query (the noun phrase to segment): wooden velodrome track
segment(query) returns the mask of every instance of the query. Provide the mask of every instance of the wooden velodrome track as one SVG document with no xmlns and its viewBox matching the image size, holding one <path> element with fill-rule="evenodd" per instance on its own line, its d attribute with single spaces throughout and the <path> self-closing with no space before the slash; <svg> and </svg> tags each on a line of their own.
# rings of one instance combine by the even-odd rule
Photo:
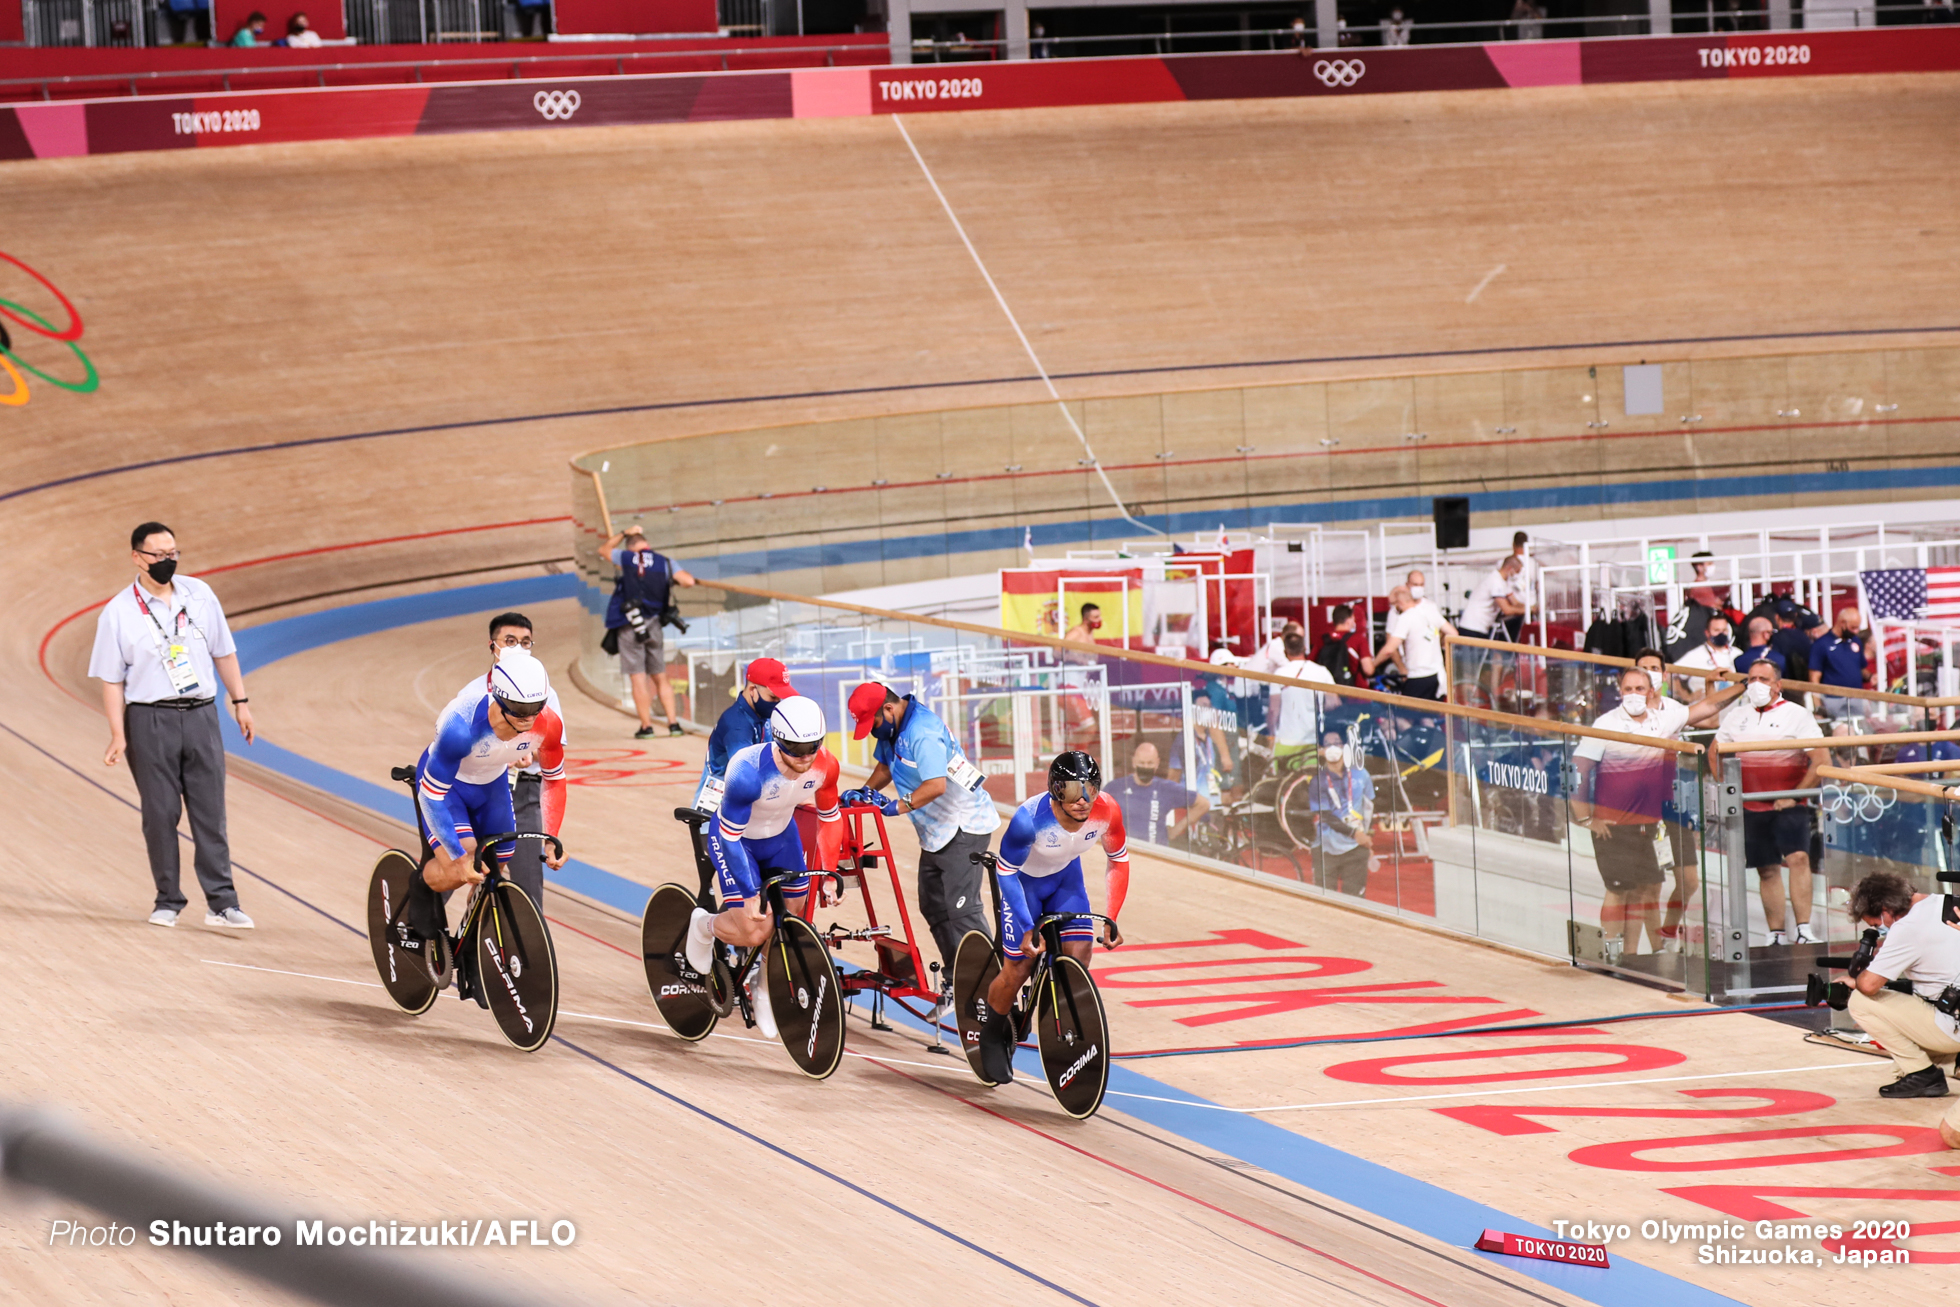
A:
<svg viewBox="0 0 1960 1307">
<path fill-rule="evenodd" d="M 1479 1231 L 1434 1216 L 1440 1190 L 1541 1226 L 1558 1219 L 1702 1221 L 1738 1211 L 1936 1219 L 1956 1190 L 1925 1142 L 1932 1112 L 1873 1098 L 1883 1065 L 1800 1045 L 1790 1029 L 1742 1014 L 1477 1039 L 1227 1053 L 1144 1062 L 1102 1119 L 1072 1127 L 1032 1088 L 987 1094 L 904 1035 L 852 1031 L 855 1059 L 822 1087 L 794 1075 L 778 1049 L 728 1039 L 684 1049 L 658 1031 L 619 915 L 553 896 L 566 991 L 561 1044 L 525 1059 L 452 1001 L 414 1022 L 385 1005 L 355 930 L 382 825 L 254 769 L 234 773 L 230 827 L 253 934 L 152 930 L 131 784 L 99 763 L 104 731 L 84 669 L 93 605 L 128 578 L 121 538 L 142 517 L 165 519 L 244 625 L 391 594 L 530 575 L 567 554 L 563 457 L 579 448 L 772 422 L 1034 397 L 1018 349 L 889 123 L 847 121 L 618 129 L 79 159 L 9 166 L 0 195 L 5 249 L 53 276 L 81 308 L 104 387 L 0 413 L 0 516 L 10 548 L 4 728 L 14 799 L 11 874 L 0 880 L 0 977 L 12 1008 L 0 1097 L 61 1104 L 93 1131 L 331 1218 L 571 1217 L 581 1232 L 572 1250 L 440 1254 L 545 1292 L 599 1301 L 800 1302 L 863 1291 L 972 1302 L 1012 1292 L 1101 1303 L 1690 1301 L 1694 1291 L 1624 1269 L 1541 1274 L 1464 1251 Z M 1408 369 L 1408 353 L 1586 341 L 1872 330 L 1942 321 L 1958 245 L 1944 180 L 1960 78 L 1915 77 L 957 115 L 910 125 L 1048 364 L 1077 393 L 1121 393 L 1140 370 L 1249 358 L 1380 355 L 1383 361 L 1272 369 L 1262 379 Z M 1667 1006 L 1652 993 L 1142 860 L 1119 965 L 1171 964 L 1108 977 L 1119 1050 L 1181 1048 L 1481 1019 L 1594 1018 Z M 267 740 L 371 781 L 424 743 L 433 711 L 475 667 L 481 625 L 460 616 L 298 653 L 252 678 Z M 568 696 L 582 771 L 567 829 L 577 855 L 645 885 L 686 873 L 669 810 L 700 755 L 695 740 L 635 749 L 614 713 Z M 47 1208 L 0 1209 L 0 1281 L 16 1301 L 265 1301 L 263 1291 L 159 1252 L 47 1249 Z M 1633 1242 L 1615 1254 L 1748 1302 L 1842 1302 L 1869 1274 L 1906 1293 L 1942 1286 L 1936 1266 L 1863 1272 L 1695 1267 L 1691 1246 Z M 539 609 L 548 660 L 564 665 L 575 629 L 567 602 Z M 1182 1093 L 1226 1107 L 1296 1107 L 1264 1116 L 1162 1105 Z M 1441 1112 L 1534 1103 L 1539 1118 Z M 1679 346 L 1670 356 L 1761 348 L 1733 341 Z M 18 277 L 0 295 L 54 312 Z M 1417 1194 L 1354 1156 L 1436 1186 Z M 1382 1067 L 1382 1057 L 1458 1054 L 1457 1060 Z M 1461 1066 L 1468 1050 L 1532 1051 Z M 1952 1259 L 1950 1234 L 1912 1246 Z"/>
</svg>

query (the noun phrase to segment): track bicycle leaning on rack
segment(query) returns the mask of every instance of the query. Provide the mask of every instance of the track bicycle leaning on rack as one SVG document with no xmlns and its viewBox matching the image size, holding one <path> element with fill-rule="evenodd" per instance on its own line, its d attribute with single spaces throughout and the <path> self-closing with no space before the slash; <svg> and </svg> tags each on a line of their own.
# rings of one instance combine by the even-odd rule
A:
<svg viewBox="0 0 1960 1307">
<path fill-rule="evenodd" d="M 714 912 L 714 867 L 705 846 L 704 829 L 714 814 L 690 808 L 677 808 L 673 815 L 689 827 L 699 880 L 698 890 L 671 883 L 657 887 L 644 910 L 641 935 L 644 968 L 650 993 L 664 1021 L 685 1040 L 700 1041 L 713 1032 L 718 1021 L 739 1009 L 747 1026 L 756 1026 L 748 985 L 765 983 L 780 1038 L 798 1068 L 814 1079 L 828 1078 L 841 1062 L 845 1042 L 843 986 L 823 939 L 807 921 L 787 910 L 781 884 L 805 874 L 803 870 L 762 869 L 762 892 L 775 921 L 770 941 L 758 949 L 741 949 L 715 938 L 709 973 L 696 972 L 686 959 L 685 946 L 694 909 Z"/>
<path fill-rule="evenodd" d="M 1072 912 L 1043 915 L 1034 924 L 1044 943 L 1012 1014 L 1017 1045 L 1033 1032 L 1047 1081 L 1059 1105 L 1072 1117 L 1085 1120 L 1098 1110 L 1106 1093 L 1109 1070 L 1109 1044 L 1105 1008 L 1087 967 L 1062 951 L 1062 926 L 1083 917 L 1115 927 L 1114 920 L 1096 913 Z M 998 940 L 976 929 L 964 936 L 955 955 L 953 985 L 954 1012 L 961 1045 L 976 1076 L 990 1086 L 981 1059 L 981 1029 L 988 1016 L 988 991 L 1001 970 L 1002 955 Z M 996 931 L 1001 918 L 995 854 L 975 853 L 971 858 L 987 871 L 994 898 Z"/>
<path fill-rule="evenodd" d="M 393 1003 L 415 1016 L 431 1008 L 441 991 L 453 982 L 462 998 L 473 998 L 492 1013 L 503 1036 L 520 1051 L 537 1051 L 551 1036 L 558 1006 L 558 976 L 552 942 L 542 914 L 529 895 L 503 875 L 493 854 L 498 846 L 528 838 L 549 843 L 560 858 L 563 846 L 551 835 L 511 832 L 480 837 L 473 859 L 473 868 L 485 878 L 473 888 L 456 932 L 410 920 L 410 885 L 431 859 L 425 831 L 421 858 L 393 848 L 383 854 L 372 872 L 367 905 L 368 936 L 378 974 Z M 416 789 L 414 767 L 392 768 L 390 778 Z"/>
</svg>

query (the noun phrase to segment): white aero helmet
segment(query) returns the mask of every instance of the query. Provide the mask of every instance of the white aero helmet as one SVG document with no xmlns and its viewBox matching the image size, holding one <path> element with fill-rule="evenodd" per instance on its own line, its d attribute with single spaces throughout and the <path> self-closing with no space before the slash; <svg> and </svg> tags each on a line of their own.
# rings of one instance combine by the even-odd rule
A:
<svg viewBox="0 0 1960 1307">
<path fill-rule="evenodd" d="M 793 696 L 781 699 L 770 717 L 771 733 L 778 746 L 791 756 L 809 756 L 821 748 L 827 732 L 822 709 L 815 700 L 802 696 Z"/>
<path fill-rule="evenodd" d="M 543 710 L 550 690 L 548 675 L 543 665 L 530 652 L 518 647 L 508 647 L 499 651 L 498 662 L 489 675 L 490 691 L 501 707 L 518 716 L 534 716 Z"/>
</svg>

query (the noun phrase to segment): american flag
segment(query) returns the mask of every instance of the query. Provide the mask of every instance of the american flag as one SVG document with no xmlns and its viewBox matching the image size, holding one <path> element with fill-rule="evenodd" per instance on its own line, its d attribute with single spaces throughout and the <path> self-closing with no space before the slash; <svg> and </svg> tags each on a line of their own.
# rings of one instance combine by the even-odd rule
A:
<svg viewBox="0 0 1960 1307">
<path fill-rule="evenodd" d="M 1871 617 L 1875 619 L 1945 621 L 1960 623 L 1960 567 L 1877 569 L 1860 573 Z"/>
</svg>

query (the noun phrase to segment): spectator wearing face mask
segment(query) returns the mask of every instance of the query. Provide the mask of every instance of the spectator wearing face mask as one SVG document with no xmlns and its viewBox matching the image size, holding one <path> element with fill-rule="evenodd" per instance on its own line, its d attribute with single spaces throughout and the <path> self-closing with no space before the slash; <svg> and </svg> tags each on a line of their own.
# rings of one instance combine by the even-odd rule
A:
<svg viewBox="0 0 1960 1307">
<path fill-rule="evenodd" d="M 1627 742 L 1585 737 L 1572 757 L 1578 778 L 1570 807 L 1573 821 L 1591 833 L 1595 860 L 1604 888 L 1600 924 L 1606 961 L 1615 962 L 1625 953 L 1640 953 L 1644 929 L 1648 953 L 1663 950 L 1659 890 L 1665 879 L 1657 859 L 1657 833 L 1672 796 L 1677 765 L 1672 751 Z M 1620 704 L 1591 723 L 1597 730 L 1658 739 L 1677 739 L 1688 722 L 1688 709 L 1658 693 L 1651 673 L 1636 666 L 1622 671 L 1619 678 Z"/>
<path fill-rule="evenodd" d="M 770 740 L 769 720 L 779 700 L 796 696 L 781 662 L 772 658 L 752 659 L 744 673 L 744 684 L 734 703 L 722 712 L 709 738 L 708 753 L 693 805 L 697 810 L 716 811 L 719 807 L 725 774 L 730 759 L 743 748 Z"/>
<path fill-rule="evenodd" d="M 1864 689 L 1873 660 L 1868 656 L 1866 641 L 1860 636 L 1860 611 L 1847 605 L 1838 612 L 1832 629 L 1813 642 L 1810 649 L 1808 679 L 1818 685 Z M 1866 701 L 1857 697 L 1826 695 L 1821 698 L 1825 717 L 1836 719 L 1863 718 L 1866 714 Z"/>
<path fill-rule="evenodd" d="M 1774 665 L 1779 679 L 1787 674 L 1787 661 L 1783 653 L 1773 648 L 1774 624 L 1767 615 L 1758 614 L 1750 617 L 1746 624 L 1746 643 L 1735 664 L 1736 670 L 1745 670 L 1759 661 L 1769 661 Z"/>
<path fill-rule="evenodd" d="M 1521 618 L 1527 609 L 1518 596 L 1518 579 L 1523 567 L 1521 558 L 1514 554 L 1506 557 L 1474 587 L 1464 607 L 1460 630 L 1463 635 L 1479 639 L 1494 639 L 1501 624 L 1514 617 Z"/>
<path fill-rule="evenodd" d="M 1421 572 L 1411 572 L 1412 583 L 1392 590 L 1389 598 L 1394 610 L 1389 616 L 1385 640 L 1376 660 L 1378 667 L 1383 660 L 1392 661 L 1404 674 L 1403 695 L 1417 699 L 1440 700 L 1443 665 L 1441 638 L 1445 632 L 1453 636 L 1458 633 L 1433 602 L 1422 596 Z"/>
<path fill-rule="evenodd" d="M 1796 943 L 1822 942 L 1809 926 L 1812 903 L 1812 867 L 1810 858 L 1813 812 L 1808 799 L 1786 797 L 1750 799 L 1747 795 L 1815 788 L 1818 768 L 1826 759 L 1825 749 L 1801 747 L 1801 741 L 1823 738 L 1817 722 L 1808 710 L 1782 697 L 1781 671 L 1767 656 L 1747 664 L 1741 699 L 1722 713 L 1715 740 L 1710 744 L 1709 765 L 1718 777 L 1723 774 L 1720 753 L 1723 744 L 1759 741 L 1791 741 L 1789 749 L 1740 752 L 1745 862 L 1757 870 L 1769 944 L 1777 947 L 1792 942 L 1785 922 L 1794 915 Z M 1790 869 L 1786 897 L 1783 867 Z"/>
<path fill-rule="evenodd" d="M 1160 755 L 1156 745 L 1145 740 L 1133 749 L 1131 774 L 1113 780 L 1105 789 L 1120 805 L 1128 838 L 1160 846 L 1181 847 L 1188 827 L 1209 809 L 1209 800 L 1187 787 L 1160 774 Z M 1180 820 L 1173 820 L 1173 813 L 1184 813 Z"/>
<path fill-rule="evenodd" d="M 1688 651 L 1676 660 L 1678 665 L 1707 668 L 1712 671 L 1733 671 L 1737 651 L 1733 648 L 1729 618 L 1720 613 L 1707 615 L 1704 631 L 1704 642 Z M 1676 675 L 1677 696 L 1685 700 L 1697 700 L 1703 698 L 1711 684 L 1720 684 L 1710 678 Z"/>
<path fill-rule="evenodd" d="M 1341 733 L 1330 731 L 1323 735 L 1319 769 L 1309 786 L 1309 807 L 1317 819 L 1313 855 L 1316 886 L 1359 897 L 1366 893 L 1372 849 L 1371 824 L 1375 793 L 1373 782 L 1361 759 L 1350 759 Z"/>
<path fill-rule="evenodd" d="M 1660 931 L 1661 952 L 1679 951 L 1681 923 L 1687 908 L 1699 886 L 1698 846 L 1699 822 L 1693 811 L 1695 803 L 1691 792 L 1695 782 L 1692 772 L 1683 773 L 1677 758 L 1673 784 L 1662 809 L 1662 851 L 1670 857 L 1676 884 L 1666 903 Z M 1650 684 L 1657 694 L 1679 705 L 1679 700 L 1671 697 L 1662 653 L 1653 649 L 1644 649 L 1635 656 L 1635 667 L 1648 673 Z M 1696 724 L 1692 707 L 1680 704 L 1690 726 Z"/>
</svg>

